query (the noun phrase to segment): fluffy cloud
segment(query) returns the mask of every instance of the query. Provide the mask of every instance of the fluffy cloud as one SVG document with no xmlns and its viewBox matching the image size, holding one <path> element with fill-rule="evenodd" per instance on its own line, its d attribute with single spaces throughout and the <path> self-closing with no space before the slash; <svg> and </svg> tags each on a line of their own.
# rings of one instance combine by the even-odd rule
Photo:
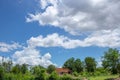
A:
<svg viewBox="0 0 120 80">
<path fill-rule="evenodd" d="M 50 61 L 51 57 L 50 53 L 46 53 L 45 55 L 41 56 L 39 51 L 37 49 L 28 47 L 26 48 L 24 48 L 24 49 L 20 51 L 16 51 L 14 55 L 13 53 L 12 59 L 13 57 L 14 64 L 24 64 L 25 63 L 32 66 L 35 65 L 40 65 L 44 67 L 46 67 L 50 65 L 50 64 L 54 64 Z"/>
<path fill-rule="evenodd" d="M 0 42 L 0 52 L 8 52 L 18 48 L 23 47 L 17 43 L 8 44 L 3 42 Z"/>
<path fill-rule="evenodd" d="M 4 58 L 6 57 L 0 56 L 0 63 L 2 63 L 2 61 L 6 62 L 10 61 L 10 58 L 8 57 Z"/>
<path fill-rule="evenodd" d="M 107 47 L 120 47 L 120 33 L 118 29 L 114 30 L 104 30 L 95 32 L 90 35 L 86 38 L 82 40 L 78 39 L 71 39 L 65 36 L 61 35 L 59 35 L 56 33 L 48 35 L 45 37 L 44 37 L 41 35 L 37 37 L 31 37 L 27 42 L 29 46 L 34 47 L 62 47 L 66 49 L 70 49 L 78 47 L 85 47 L 92 46 Z"/>
<path fill-rule="evenodd" d="M 82 32 L 88 32 L 104 30 L 114 30 L 118 28 L 120 24 L 119 22 L 120 20 L 120 14 L 119 16 L 120 10 L 119 12 L 120 6 L 120 1 L 118 0 L 74 0 L 76 1 L 72 0 L 40 0 L 41 9 L 45 10 L 44 11 L 39 13 L 33 14 L 30 13 L 28 18 L 27 16 L 26 20 L 27 22 L 38 21 L 40 25 L 52 25 L 56 27 L 58 27 L 65 30 L 66 31 L 74 35 L 78 35 Z"/>
</svg>

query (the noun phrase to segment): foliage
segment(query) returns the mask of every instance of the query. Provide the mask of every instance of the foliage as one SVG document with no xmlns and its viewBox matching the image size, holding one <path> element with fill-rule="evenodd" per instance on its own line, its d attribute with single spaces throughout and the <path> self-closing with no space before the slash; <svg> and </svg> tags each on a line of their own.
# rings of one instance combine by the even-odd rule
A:
<svg viewBox="0 0 120 80">
<path fill-rule="evenodd" d="M 37 66 L 35 66 L 31 67 L 30 72 L 35 75 L 39 74 L 40 70 L 44 70 L 43 69 L 45 70 L 45 68 L 39 65 Z"/>
<path fill-rule="evenodd" d="M 50 74 L 55 71 L 55 68 L 57 68 L 53 65 L 49 65 L 47 69 L 47 72 Z"/>
<path fill-rule="evenodd" d="M 94 72 L 96 68 L 96 64 L 97 66 L 95 59 L 91 57 L 87 57 L 85 58 L 85 62 L 86 70 L 89 72 Z"/>
<path fill-rule="evenodd" d="M 55 72 L 52 72 L 48 80 L 59 80 L 59 78 L 58 74 L 54 71 Z"/>
<path fill-rule="evenodd" d="M 73 57 L 69 59 L 64 63 L 63 67 L 65 68 L 69 68 L 68 69 L 72 70 L 72 72 L 76 72 L 80 73 L 83 69 L 82 67 L 82 63 L 80 59 L 76 59 L 76 61 Z"/>
<path fill-rule="evenodd" d="M 63 75 L 60 80 L 73 80 L 73 78 L 69 75 Z"/>
<path fill-rule="evenodd" d="M 0 80 L 3 80 L 4 78 L 4 71 L 2 66 L 0 66 Z"/>
<path fill-rule="evenodd" d="M 40 70 L 35 78 L 35 80 L 46 80 L 46 74 L 44 69 L 43 69 L 41 70 Z"/>
<path fill-rule="evenodd" d="M 117 66 L 119 62 L 120 58 L 119 60 L 120 56 L 119 51 L 116 49 L 114 49 L 110 48 L 109 50 L 105 52 L 104 56 L 102 57 L 103 61 L 102 59 L 102 64 L 104 68 L 109 70 L 113 73 L 111 74 L 117 74 Z"/>
</svg>

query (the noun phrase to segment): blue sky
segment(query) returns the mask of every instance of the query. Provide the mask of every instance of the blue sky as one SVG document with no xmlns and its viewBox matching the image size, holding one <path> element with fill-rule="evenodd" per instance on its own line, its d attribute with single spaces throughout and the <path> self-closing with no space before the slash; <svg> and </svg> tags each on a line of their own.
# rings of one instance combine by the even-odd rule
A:
<svg viewBox="0 0 120 80">
<path fill-rule="evenodd" d="M 21 64 L 26 63 L 32 65 L 39 65 L 39 64 L 45 67 L 46 67 L 51 64 L 54 64 L 58 66 L 58 67 L 62 66 L 64 62 L 68 59 L 72 57 L 77 58 L 79 58 L 83 61 L 85 57 L 90 56 L 95 58 L 98 63 L 100 63 L 101 57 L 107 49 L 111 47 L 114 48 L 118 48 L 119 50 L 120 44 L 120 26 L 119 28 L 120 22 L 119 24 L 120 17 L 119 12 L 120 14 L 119 7 L 120 1 L 118 0 L 113 1 L 111 0 L 97 0 L 99 1 L 93 0 L 75 0 L 77 1 L 69 0 L 32 0 L 28 1 L 22 0 L 15 0 L 11 2 L 10 0 L 1 0 L 0 3 L 0 57 L 1 55 L 0 60 L 3 55 L 7 59 L 12 59 L 15 64 L 17 63 Z"/>
</svg>

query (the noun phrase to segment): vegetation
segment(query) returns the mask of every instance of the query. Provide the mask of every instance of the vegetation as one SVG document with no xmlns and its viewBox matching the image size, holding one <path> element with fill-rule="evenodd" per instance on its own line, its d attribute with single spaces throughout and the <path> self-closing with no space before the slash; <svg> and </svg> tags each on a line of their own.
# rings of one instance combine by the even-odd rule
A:
<svg viewBox="0 0 120 80">
<path fill-rule="evenodd" d="M 111 47 L 106 53 L 105 51 L 105 56 L 104 54 L 102 64 L 104 68 L 109 70 L 109 72 L 110 70 L 112 74 L 117 74 L 118 73 L 117 69 L 117 65 L 118 67 L 120 63 L 120 55 L 118 50 L 116 49 L 112 49 Z"/>
<path fill-rule="evenodd" d="M 6 61 L 8 62 L 2 61 L 0 64 L 0 80 L 109 80 L 109 78 L 118 78 L 120 73 L 120 55 L 118 50 L 110 48 L 109 50 L 104 53 L 104 56 L 102 56 L 102 66 L 100 67 L 96 67 L 97 65 L 97 61 L 96 63 L 95 58 L 91 57 L 86 57 L 84 61 L 81 61 L 78 57 L 77 59 L 73 58 L 73 57 L 69 59 L 63 64 L 63 68 L 67 68 L 71 70 L 73 72 L 70 74 L 66 74 L 60 75 L 56 72 L 55 68 L 57 68 L 53 65 L 50 65 L 46 68 L 43 67 L 39 65 L 33 66 L 29 66 L 26 64 L 19 65 L 21 64 L 19 64 L 13 65 L 12 61 Z"/>
</svg>

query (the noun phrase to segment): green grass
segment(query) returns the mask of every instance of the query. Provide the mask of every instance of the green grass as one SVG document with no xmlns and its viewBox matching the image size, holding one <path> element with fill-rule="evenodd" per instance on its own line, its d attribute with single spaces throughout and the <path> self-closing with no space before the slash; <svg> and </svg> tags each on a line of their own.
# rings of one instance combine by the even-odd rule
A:
<svg viewBox="0 0 120 80">
<path fill-rule="evenodd" d="M 118 78 L 120 76 L 116 75 L 108 75 L 106 76 L 96 76 L 88 77 L 88 80 L 104 80 L 110 78 Z"/>
</svg>

